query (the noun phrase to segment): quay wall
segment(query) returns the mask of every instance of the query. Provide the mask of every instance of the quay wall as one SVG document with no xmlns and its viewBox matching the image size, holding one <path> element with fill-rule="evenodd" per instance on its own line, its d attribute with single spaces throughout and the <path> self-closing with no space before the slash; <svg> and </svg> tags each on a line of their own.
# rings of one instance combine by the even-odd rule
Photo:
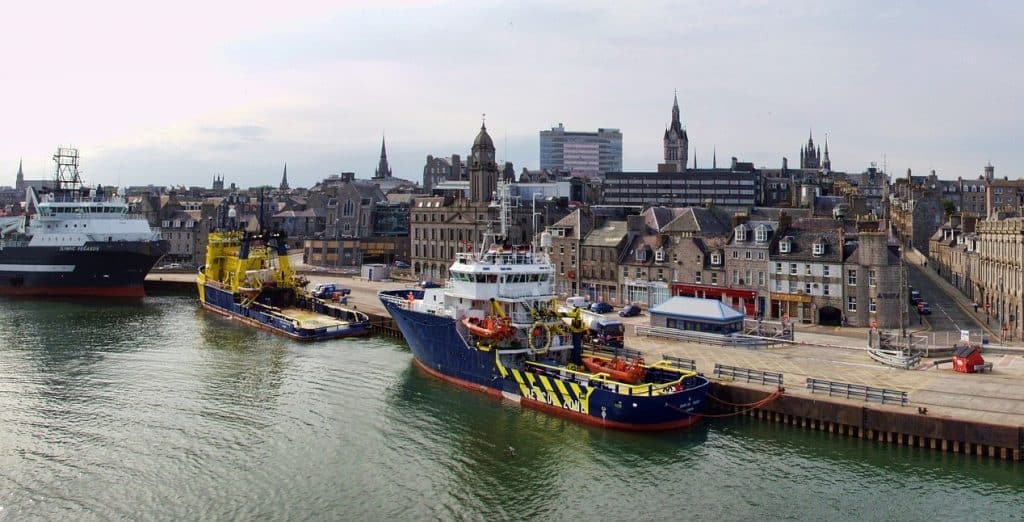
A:
<svg viewBox="0 0 1024 522">
<path fill-rule="evenodd" d="M 748 416 L 759 420 L 783 424 L 885 443 L 1008 460 L 1021 461 L 1024 448 L 1024 427 L 994 424 L 928 415 L 910 407 L 900 408 L 907 410 L 874 406 L 849 400 L 785 394 L 762 407 L 751 409 L 742 405 L 756 403 L 775 390 L 768 387 L 753 387 L 713 380 L 709 393 L 715 398 L 709 402 L 709 413 L 718 416 L 735 414 Z"/>
</svg>

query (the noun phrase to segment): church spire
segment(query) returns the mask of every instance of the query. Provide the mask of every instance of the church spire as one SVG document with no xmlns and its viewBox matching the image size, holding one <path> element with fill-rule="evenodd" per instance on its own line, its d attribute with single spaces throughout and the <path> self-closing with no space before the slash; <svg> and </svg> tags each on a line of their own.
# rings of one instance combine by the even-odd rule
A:
<svg viewBox="0 0 1024 522">
<path fill-rule="evenodd" d="M 392 177 L 392 172 L 387 160 L 385 140 L 384 136 L 382 134 L 382 141 L 381 150 L 378 167 L 375 172 L 374 179 L 383 179 Z"/>
<path fill-rule="evenodd" d="M 282 191 L 291 189 L 290 188 L 287 177 L 287 163 L 285 163 L 284 166 L 282 180 L 279 187 Z"/>
<path fill-rule="evenodd" d="M 20 157 L 19 162 L 19 166 L 18 171 L 16 177 L 16 184 L 15 186 L 17 190 L 24 190 L 24 176 L 22 166 L 23 161 Z"/>
<path fill-rule="evenodd" d="M 825 136 L 824 151 L 824 155 L 822 163 L 822 167 L 826 170 L 831 170 L 831 163 L 829 155 L 828 142 L 828 136 L 827 132 Z"/>
</svg>

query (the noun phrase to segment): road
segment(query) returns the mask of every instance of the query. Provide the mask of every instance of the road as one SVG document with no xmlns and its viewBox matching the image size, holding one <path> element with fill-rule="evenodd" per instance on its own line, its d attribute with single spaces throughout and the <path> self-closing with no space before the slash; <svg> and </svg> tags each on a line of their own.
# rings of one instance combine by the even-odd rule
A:
<svg viewBox="0 0 1024 522">
<path fill-rule="evenodd" d="M 928 302 L 932 310 L 932 314 L 924 317 L 927 322 L 931 324 L 932 330 L 939 332 L 948 331 L 957 332 L 961 330 L 981 331 L 982 327 L 949 296 L 940 288 L 934 285 L 921 270 L 925 269 L 913 263 L 907 263 L 907 272 L 909 281 L 913 288 L 921 293 L 924 300 Z M 918 323 L 920 317 L 915 310 L 910 312 L 910 320 L 912 326 Z"/>
</svg>

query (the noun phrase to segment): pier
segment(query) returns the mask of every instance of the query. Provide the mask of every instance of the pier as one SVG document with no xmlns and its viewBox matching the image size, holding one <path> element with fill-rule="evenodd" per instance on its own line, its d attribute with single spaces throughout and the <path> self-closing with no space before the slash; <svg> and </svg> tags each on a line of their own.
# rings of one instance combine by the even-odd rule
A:
<svg viewBox="0 0 1024 522">
<path fill-rule="evenodd" d="M 891 444 L 1018 461 L 1024 458 L 1024 353 L 1004 346 L 998 353 L 985 352 L 986 360 L 994 364 L 991 374 L 954 374 L 949 365 L 939 365 L 937 359 L 927 359 L 916 370 L 893 369 L 871 360 L 866 351 L 866 328 L 864 338 L 803 332 L 798 325 L 794 343 L 756 349 L 701 345 L 633 335 L 633 326 L 650 322 L 646 313 L 639 317 L 627 318 L 627 347 L 642 351 L 651 362 L 665 355 L 694 360 L 697 370 L 712 378 L 712 395 L 724 402 L 710 401 L 708 415 L 732 415 Z M 374 334 L 397 339 L 402 337 L 376 296 L 383 289 L 414 288 L 414 282 L 373 282 L 350 276 L 305 273 L 313 285 L 323 282 L 337 282 L 352 290 L 349 303 L 371 316 Z M 864 386 L 906 394 L 906 405 L 836 395 L 807 388 L 808 379 Z M 145 279 L 148 292 L 195 293 L 195 273 L 153 272 Z M 785 390 L 779 397 L 757 407 L 731 406 L 754 404 L 778 389 L 778 385 L 749 384 L 735 374 L 714 376 L 715 365 L 783 376 Z"/>
</svg>

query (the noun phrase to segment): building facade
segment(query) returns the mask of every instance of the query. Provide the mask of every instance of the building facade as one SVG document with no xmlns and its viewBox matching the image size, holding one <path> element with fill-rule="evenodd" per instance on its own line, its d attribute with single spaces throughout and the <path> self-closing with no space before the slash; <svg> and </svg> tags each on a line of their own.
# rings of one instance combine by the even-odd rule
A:
<svg viewBox="0 0 1024 522">
<path fill-rule="evenodd" d="M 622 133 L 617 129 L 600 128 L 595 132 L 566 131 L 561 123 L 556 127 L 540 132 L 540 170 L 563 171 L 578 175 L 593 176 L 622 170 Z"/>
</svg>

